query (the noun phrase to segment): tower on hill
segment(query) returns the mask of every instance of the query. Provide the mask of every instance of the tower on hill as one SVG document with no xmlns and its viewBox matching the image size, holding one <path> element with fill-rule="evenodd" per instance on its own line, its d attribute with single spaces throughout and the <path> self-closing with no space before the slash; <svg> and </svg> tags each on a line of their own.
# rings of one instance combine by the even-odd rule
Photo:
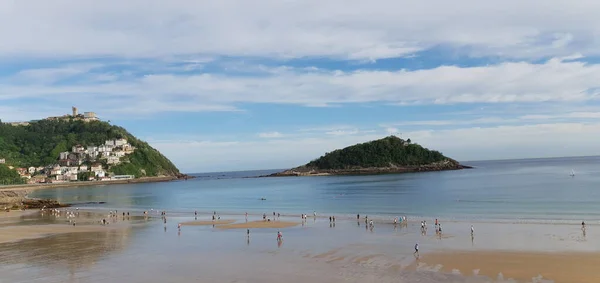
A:
<svg viewBox="0 0 600 283">
<path fill-rule="evenodd" d="M 72 116 L 75 117 L 78 115 L 78 111 L 77 107 L 74 107 L 73 105 L 72 110 Z"/>
</svg>

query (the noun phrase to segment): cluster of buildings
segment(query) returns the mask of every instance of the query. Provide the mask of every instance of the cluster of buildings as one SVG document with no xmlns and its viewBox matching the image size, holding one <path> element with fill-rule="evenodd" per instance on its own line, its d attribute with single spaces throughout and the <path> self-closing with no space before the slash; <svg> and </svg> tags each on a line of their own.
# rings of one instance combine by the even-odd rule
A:
<svg viewBox="0 0 600 283">
<path fill-rule="evenodd" d="M 45 120 L 80 120 L 86 122 L 94 121 L 98 121 L 99 119 L 96 114 L 95 112 L 85 112 L 82 114 L 79 113 L 77 107 L 72 107 L 72 112 L 71 114 L 67 114 L 60 116 L 47 117 Z M 13 126 L 26 126 L 30 124 L 31 122 L 35 122 L 39 120 L 33 120 L 35 121 L 24 122 L 26 121 L 14 122 L 7 123 Z"/>
<path fill-rule="evenodd" d="M 117 175 L 111 174 L 108 170 L 111 165 L 117 165 L 121 163 L 121 158 L 134 152 L 135 148 L 124 139 L 114 139 L 106 141 L 103 145 L 96 146 L 90 145 L 85 147 L 81 145 L 77 145 L 73 146 L 71 151 L 61 152 L 59 155 L 58 163 L 42 167 L 16 168 L 9 166 L 9 168 L 14 169 L 18 172 L 21 177 L 28 179 L 28 183 L 54 183 L 76 181 L 80 179 L 80 173 L 88 172 L 84 181 L 101 180 L 101 181 L 114 180 L 133 179 L 134 175 Z M 0 159 L 0 163 L 5 163 L 5 159 Z"/>
<path fill-rule="evenodd" d="M 92 162 L 100 160 L 105 160 L 107 165 L 116 165 L 121 163 L 121 157 L 123 157 L 134 152 L 135 148 L 128 143 L 126 139 L 115 139 L 111 140 L 107 140 L 103 145 L 97 146 L 89 145 L 85 147 L 81 145 L 77 145 L 73 146 L 71 151 L 63 152 L 59 153 L 59 165 L 64 166 L 78 166 L 87 161 Z"/>
</svg>

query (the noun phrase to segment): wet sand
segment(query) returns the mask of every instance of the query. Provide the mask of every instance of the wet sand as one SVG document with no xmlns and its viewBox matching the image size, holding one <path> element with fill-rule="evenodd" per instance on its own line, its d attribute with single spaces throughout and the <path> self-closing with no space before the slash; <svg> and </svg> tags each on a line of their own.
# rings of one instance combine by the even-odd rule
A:
<svg viewBox="0 0 600 283">
<path fill-rule="evenodd" d="M 18 210 L 12 210 L 8 212 L 2 211 L 0 213 L 0 221 L 6 220 L 8 219 L 12 219 L 16 218 L 17 219 L 23 216 L 31 215 L 39 212 L 39 208 L 34 210 L 24 210 L 26 211 Z"/>
<path fill-rule="evenodd" d="M 183 226 L 200 226 L 217 225 L 230 224 L 236 222 L 236 220 L 217 220 L 213 221 L 195 221 L 181 222 L 180 224 Z"/>
<path fill-rule="evenodd" d="M 296 222 L 282 221 L 264 221 L 256 221 L 241 223 L 222 225 L 217 226 L 217 228 L 222 229 L 250 229 L 271 228 L 287 228 L 296 226 L 300 224 Z"/>
<path fill-rule="evenodd" d="M 4 243 L 29 239 L 40 238 L 53 235 L 68 233 L 97 232 L 109 231 L 112 230 L 126 228 L 123 226 L 119 226 L 115 225 L 111 226 L 101 226 L 81 225 L 75 226 L 64 224 L 50 224 L 46 225 L 16 226 L 0 228 L 0 243 Z"/>
<path fill-rule="evenodd" d="M 441 266 L 441 271 L 450 272 L 457 270 L 464 275 L 483 275 L 495 279 L 501 274 L 505 280 L 511 278 L 521 282 L 531 282 L 533 278 L 551 280 L 555 283 L 594 283 L 600 281 L 600 272 L 598 268 L 600 264 L 600 253 L 542 253 L 520 252 L 497 252 L 476 251 L 472 252 L 439 252 L 422 255 L 410 268 L 419 270 L 437 269 Z"/>
</svg>

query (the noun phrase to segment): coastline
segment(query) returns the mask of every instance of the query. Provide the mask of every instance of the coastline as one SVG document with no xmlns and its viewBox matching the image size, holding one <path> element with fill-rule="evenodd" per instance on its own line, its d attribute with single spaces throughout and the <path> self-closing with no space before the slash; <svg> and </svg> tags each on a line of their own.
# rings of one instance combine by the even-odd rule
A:
<svg viewBox="0 0 600 283">
<path fill-rule="evenodd" d="M 474 169 L 474 167 L 459 164 L 450 166 L 444 165 L 439 166 L 437 165 L 428 165 L 409 167 L 384 167 L 368 168 L 346 169 L 320 169 L 298 168 L 291 169 L 275 173 L 268 175 L 258 176 L 254 178 L 279 177 L 294 177 L 317 176 L 354 176 L 375 175 L 398 174 L 411 173 L 426 172 L 449 171 L 468 169 Z"/>
<path fill-rule="evenodd" d="M 90 186 L 105 185 L 120 184 L 141 183 L 160 182 L 165 182 L 177 180 L 181 180 L 183 179 L 176 176 L 162 176 L 158 177 L 144 177 L 135 179 L 123 180 L 92 181 L 81 181 L 60 183 L 38 184 L 9 185 L 0 186 L 0 191 L 10 191 L 33 190 L 53 188 L 69 187 Z"/>
<path fill-rule="evenodd" d="M 193 177 L 183 175 L 181 176 L 173 176 L 145 177 L 136 179 L 124 180 L 94 181 L 82 181 L 61 183 L 12 185 L 0 186 L 0 204 L 9 209 L 29 209 L 46 207 L 47 208 L 57 208 L 71 206 L 68 204 L 59 203 L 57 200 L 51 199 L 45 199 L 29 198 L 28 195 L 31 191 L 45 189 L 74 187 L 107 185 L 124 184 L 132 184 L 158 182 L 166 182 L 178 180 L 186 180 Z"/>
</svg>

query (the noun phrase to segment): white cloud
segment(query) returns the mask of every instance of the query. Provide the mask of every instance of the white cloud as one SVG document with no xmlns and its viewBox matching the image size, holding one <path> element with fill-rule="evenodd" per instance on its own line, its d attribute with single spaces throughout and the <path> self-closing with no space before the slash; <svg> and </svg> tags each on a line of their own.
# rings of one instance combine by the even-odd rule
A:
<svg viewBox="0 0 600 283">
<path fill-rule="evenodd" d="M 337 130 L 329 131 L 324 134 L 335 136 L 342 136 L 355 135 L 359 133 L 359 131 L 358 129 L 344 130 L 339 130 L 339 129 Z"/>
<path fill-rule="evenodd" d="M 388 134 L 395 134 L 399 133 L 399 132 L 398 128 L 389 127 L 385 129 Z"/>
<path fill-rule="evenodd" d="M 447 130 L 426 130 L 403 133 L 402 136 L 429 148 L 439 150 L 448 156 L 460 160 L 475 160 L 540 157 L 588 155 L 600 155 L 600 123 L 585 124 L 581 123 L 526 124 L 525 125 L 463 128 Z M 288 168 L 303 164 L 332 150 L 359 143 L 384 137 L 387 133 L 383 132 L 352 135 L 332 136 L 325 135 L 317 137 L 270 140 L 266 142 L 262 141 L 226 142 L 182 142 L 174 141 L 152 142 L 153 145 L 164 153 L 186 172 L 203 172 L 229 170 Z M 194 161 L 201 158 L 204 162 L 200 164 Z M 178 149 L 189 148 L 184 152 Z"/>
<path fill-rule="evenodd" d="M 131 0 L 127 1 L 65 0 L 55 2 L 41 1 L 3 1 L 0 5 L 0 53 L 4 56 L 88 56 L 147 57 L 192 54 L 281 57 L 324 56 L 370 60 L 408 55 L 425 48 L 442 45 L 465 48 L 470 55 L 516 56 L 521 57 L 560 56 L 572 54 L 575 49 L 587 55 L 598 54 L 597 39 L 600 32 L 600 20 L 596 13 L 600 8 L 599 1 L 537 0 L 532 1 L 506 0 L 499 4 L 486 1 L 472 0 L 451 1 L 437 0 L 426 1 L 388 0 L 363 1 L 331 0 L 326 2 L 314 0 L 298 1 L 257 0 L 207 1 L 182 0 L 164 1 Z"/>
<path fill-rule="evenodd" d="M 266 132 L 264 133 L 260 133 L 257 135 L 261 138 L 279 138 L 284 137 L 282 136 L 284 135 L 279 132 Z"/>
<path fill-rule="evenodd" d="M 195 111 L 236 111 L 239 103 L 271 103 L 303 105 L 307 106 L 373 102 L 396 103 L 452 104 L 461 103 L 500 103 L 565 102 L 584 102 L 598 99 L 599 87 L 597 79 L 600 75 L 600 65 L 554 59 L 541 64 L 514 62 L 478 67 L 441 66 L 436 68 L 411 71 L 373 71 L 363 70 L 346 72 L 300 71 L 284 68 L 272 74 L 257 76 L 230 76 L 208 73 L 188 75 L 161 74 L 145 76 L 122 81 L 96 82 L 79 82 L 72 85 L 48 84 L 32 79 L 30 85 L 0 83 L 0 100 L 31 98 L 52 99 L 52 104 L 67 107 L 72 104 L 71 94 L 83 99 L 104 98 L 95 104 L 96 112 L 110 111 L 128 113 L 142 112 Z"/>
</svg>

